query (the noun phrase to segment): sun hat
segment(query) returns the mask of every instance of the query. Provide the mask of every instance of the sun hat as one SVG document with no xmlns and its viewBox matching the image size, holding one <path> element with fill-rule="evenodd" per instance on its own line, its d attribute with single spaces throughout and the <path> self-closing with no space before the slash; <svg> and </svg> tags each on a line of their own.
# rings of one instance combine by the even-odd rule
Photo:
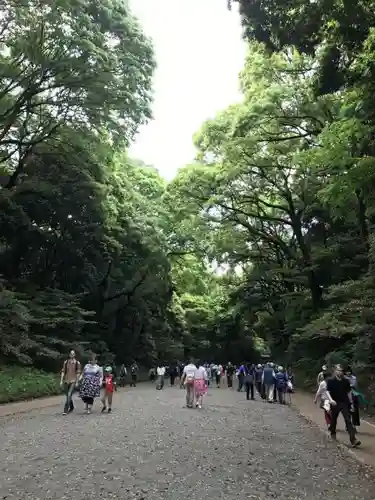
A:
<svg viewBox="0 0 375 500">
<path fill-rule="evenodd" d="M 111 366 L 107 366 L 105 369 L 106 372 L 111 373 L 112 371 L 112 367 Z"/>
</svg>

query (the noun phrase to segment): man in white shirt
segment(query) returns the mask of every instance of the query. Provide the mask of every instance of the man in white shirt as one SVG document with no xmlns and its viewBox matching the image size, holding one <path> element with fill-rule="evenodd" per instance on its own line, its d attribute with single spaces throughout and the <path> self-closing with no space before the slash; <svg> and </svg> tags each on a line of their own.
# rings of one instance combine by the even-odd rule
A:
<svg viewBox="0 0 375 500">
<path fill-rule="evenodd" d="M 195 375 L 197 370 L 196 366 L 191 359 L 188 364 L 184 367 L 182 379 L 182 383 L 185 385 L 186 391 L 186 403 L 188 408 L 192 408 L 194 403 L 194 389 Z"/>
<path fill-rule="evenodd" d="M 167 369 L 163 366 L 158 366 L 157 369 L 157 383 L 156 387 L 159 391 L 160 390 L 164 387 L 164 382 L 166 370 Z"/>
</svg>

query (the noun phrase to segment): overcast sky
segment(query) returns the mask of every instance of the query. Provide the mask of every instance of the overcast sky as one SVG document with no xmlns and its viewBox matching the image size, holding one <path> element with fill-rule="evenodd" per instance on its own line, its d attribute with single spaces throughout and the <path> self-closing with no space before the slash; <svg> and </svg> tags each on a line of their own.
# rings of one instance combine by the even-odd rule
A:
<svg viewBox="0 0 375 500">
<path fill-rule="evenodd" d="M 207 118 L 214 117 L 217 112 L 239 99 L 238 82 L 238 74 L 244 64 L 245 46 L 242 40 L 240 22 L 236 11 L 228 12 L 226 0 L 130 0 L 133 12 L 139 18 L 147 35 L 153 39 L 158 67 L 154 79 L 154 90 L 153 121 L 140 130 L 136 142 L 131 146 L 130 154 L 156 167 L 165 178 L 169 179 L 173 178 L 178 169 L 191 161 L 195 155 L 192 139 L 193 135 Z"/>
</svg>

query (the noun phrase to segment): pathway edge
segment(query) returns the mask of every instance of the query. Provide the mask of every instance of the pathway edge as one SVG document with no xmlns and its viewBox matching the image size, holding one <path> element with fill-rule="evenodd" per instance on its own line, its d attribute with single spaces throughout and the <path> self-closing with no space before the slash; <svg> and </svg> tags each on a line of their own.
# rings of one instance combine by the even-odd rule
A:
<svg viewBox="0 0 375 500">
<path fill-rule="evenodd" d="M 348 454 L 364 467 L 366 473 L 375 476 L 375 469 L 373 465 L 367 462 L 361 457 L 352 449 L 342 442 L 338 440 L 335 443 L 343 452 Z M 329 436 L 327 434 L 327 430 L 320 424 L 300 409 L 300 407 L 292 403 L 291 408 L 295 411 L 305 420 L 309 423 L 315 426 L 324 436 L 326 440 L 329 440 Z"/>
</svg>

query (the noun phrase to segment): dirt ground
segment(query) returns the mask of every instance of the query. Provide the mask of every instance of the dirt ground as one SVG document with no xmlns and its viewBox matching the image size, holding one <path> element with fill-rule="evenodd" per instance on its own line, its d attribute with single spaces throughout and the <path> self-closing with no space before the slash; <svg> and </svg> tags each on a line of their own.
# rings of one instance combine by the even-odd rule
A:
<svg viewBox="0 0 375 500">
<path fill-rule="evenodd" d="M 91 415 L 85 415 L 81 401 L 76 401 L 75 412 L 67 416 L 61 415 L 61 398 L 33 402 L 31 410 L 26 413 L 16 412 L 13 404 L 2 409 L 0 443 L 2 454 L 0 466 L 0 499 L 13 500 L 95 499 L 180 500 L 186 497 L 192 500 L 305 499 L 374 500 L 374 479 L 356 459 L 327 439 L 318 427 L 299 415 L 296 409 L 266 403 L 260 400 L 246 402 L 244 394 L 228 389 L 212 389 L 206 398 L 204 409 L 184 409 L 184 392 L 176 387 L 156 391 L 154 385 L 144 384 L 134 389 L 128 388 L 115 394 L 113 414 L 101 414 L 98 400 Z M 309 413 L 302 407 L 301 398 L 296 397 L 294 404 L 305 413 Z M 31 403 L 22 403 L 17 408 L 22 411 Z"/>
</svg>

